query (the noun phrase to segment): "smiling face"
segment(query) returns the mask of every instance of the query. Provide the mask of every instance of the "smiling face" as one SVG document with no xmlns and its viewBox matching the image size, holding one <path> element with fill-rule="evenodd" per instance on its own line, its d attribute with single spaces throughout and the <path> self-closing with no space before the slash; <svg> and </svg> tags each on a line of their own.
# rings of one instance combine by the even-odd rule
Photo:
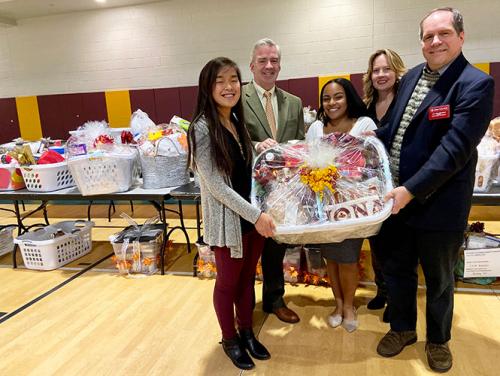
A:
<svg viewBox="0 0 500 376">
<path fill-rule="evenodd" d="M 325 87 L 323 92 L 322 99 L 322 103 L 326 116 L 331 120 L 337 120 L 347 116 L 347 101 L 345 92 L 342 86 L 334 82 L 332 82 Z"/>
<path fill-rule="evenodd" d="M 457 33 L 453 25 L 453 13 L 446 11 L 438 11 L 429 15 L 422 23 L 422 51 L 425 58 L 430 69 L 434 71 L 438 70 L 453 61 L 461 52 L 464 41 L 464 32 Z"/>
<path fill-rule="evenodd" d="M 235 68 L 228 66 L 221 68 L 217 74 L 216 80 L 213 86 L 212 93 L 213 98 L 219 110 L 229 110 L 236 105 L 240 97 L 240 87 L 241 85 Z"/>
<path fill-rule="evenodd" d="M 280 57 L 276 46 L 263 45 L 255 49 L 253 59 L 250 65 L 250 69 L 254 76 L 254 80 L 258 85 L 266 90 L 270 90 L 274 86 L 281 68 L 280 65 Z"/>
<path fill-rule="evenodd" d="M 375 58 L 373 62 L 371 78 L 374 89 L 378 91 L 387 91 L 392 90 L 396 82 L 396 74 L 389 64 L 387 58 L 386 54 L 381 54 Z"/>
</svg>

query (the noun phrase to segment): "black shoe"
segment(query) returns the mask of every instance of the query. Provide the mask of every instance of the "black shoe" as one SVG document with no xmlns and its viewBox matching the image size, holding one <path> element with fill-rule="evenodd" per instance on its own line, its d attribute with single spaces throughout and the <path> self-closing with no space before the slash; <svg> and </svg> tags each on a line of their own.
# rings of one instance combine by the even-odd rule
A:
<svg viewBox="0 0 500 376">
<path fill-rule="evenodd" d="M 253 361 L 248 354 L 238 336 L 233 339 L 228 339 L 230 340 L 222 339 L 221 343 L 223 350 L 230 359 L 234 365 L 240 369 L 247 370 L 254 369 L 255 365 Z"/>
<path fill-rule="evenodd" d="M 377 294 L 367 305 L 367 309 L 372 310 L 376 310 L 384 308 L 384 307 L 386 303 L 386 297 L 383 295 L 379 295 Z"/>
<path fill-rule="evenodd" d="M 239 332 L 241 340 L 242 345 L 246 348 L 251 355 L 253 357 L 260 360 L 265 360 L 270 359 L 271 356 L 267 349 L 257 340 L 252 330 L 253 329 L 240 329 Z"/>
</svg>

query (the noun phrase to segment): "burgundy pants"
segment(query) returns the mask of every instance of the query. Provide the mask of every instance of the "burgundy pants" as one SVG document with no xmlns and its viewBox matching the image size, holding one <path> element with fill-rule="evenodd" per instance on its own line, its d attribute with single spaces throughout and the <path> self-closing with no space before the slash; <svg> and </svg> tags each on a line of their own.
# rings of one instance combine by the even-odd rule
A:
<svg viewBox="0 0 500 376">
<path fill-rule="evenodd" d="M 264 243 L 264 239 L 255 229 L 243 236 L 243 258 L 231 258 L 229 248 L 225 247 L 211 247 L 215 254 L 217 273 L 213 297 L 214 307 L 222 332 L 223 339 L 231 339 L 235 337 L 237 333 L 235 327 L 235 312 L 236 314 L 236 323 L 239 329 L 251 329 L 255 295 L 254 288 L 256 265 L 261 254 Z"/>
</svg>

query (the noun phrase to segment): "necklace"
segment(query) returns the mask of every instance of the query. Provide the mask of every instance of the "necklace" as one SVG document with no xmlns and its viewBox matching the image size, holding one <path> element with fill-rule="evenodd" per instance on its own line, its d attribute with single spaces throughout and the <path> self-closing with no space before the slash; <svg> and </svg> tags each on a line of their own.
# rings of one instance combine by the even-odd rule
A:
<svg viewBox="0 0 500 376">
<path fill-rule="evenodd" d="M 224 127 L 230 132 L 237 143 L 239 147 L 241 155 L 244 155 L 243 150 L 242 144 L 241 143 L 235 126 L 232 121 L 230 121 L 224 123 Z"/>
</svg>

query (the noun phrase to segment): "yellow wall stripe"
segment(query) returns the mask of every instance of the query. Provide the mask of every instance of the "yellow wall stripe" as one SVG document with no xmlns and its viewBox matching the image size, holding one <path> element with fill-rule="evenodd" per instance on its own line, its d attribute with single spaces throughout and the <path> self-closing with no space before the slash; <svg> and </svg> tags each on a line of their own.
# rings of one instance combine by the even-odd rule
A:
<svg viewBox="0 0 500 376">
<path fill-rule="evenodd" d="M 127 89 L 122 91 L 105 91 L 105 97 L 109 123 L 110 127 L 114 127 L 118 128 L 123 127 L 128 127 L 130 122 L 131 112 L 131 107 L 129 91 Z"/>
<path fill-rule="evenodd" d="M 15 97 L 19 123 L 20 133 L 23 139 L 32 141 L 39 140 L 42 136 L 42 131 L 37 98 L 36 96 L 30 96 L 26 97 Z"/>
<path fill-rule="evenodd" d="M 322 76 L 318 77 L 318 105 L 321 105 L 321 97 L 320 99 L 321 90 L 325 83 L 333 79 L 338 78 L 344 78 L 350 80 L 350 74 L 345 74 L 343 75 L 338 75 Z"/>
<path fill-rule="evenodd" d="M 489 75 L 490 73 L 490 63 L 477 63 L 472 65 Z"/>
</svg>

